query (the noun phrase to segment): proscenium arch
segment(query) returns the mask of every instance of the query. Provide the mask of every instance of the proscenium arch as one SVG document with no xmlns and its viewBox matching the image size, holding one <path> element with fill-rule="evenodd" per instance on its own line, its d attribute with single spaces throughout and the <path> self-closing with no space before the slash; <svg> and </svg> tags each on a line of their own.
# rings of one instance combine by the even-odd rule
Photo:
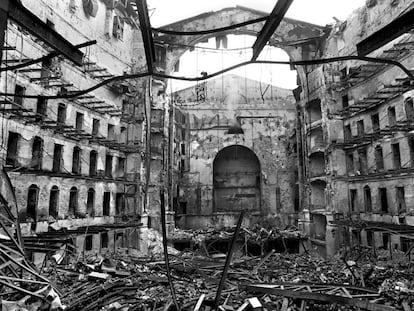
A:
<svg viewBox="0 0 414 311">
<path fill-rule="evenodd" d="M 289 56 L 291 60 L 296 61 L 303 59 L 301 46 L 307 48 L 311 45 L 315 45 L 319 44 L 319 39 L 325 35 L 325 27 L 320 26 L 288 18 L 284 18 L 275 32 L 269 41 L 270 45 L 284 50 Z M 267 13 L 252 9 L 240 6 L 229 8 L 225 8 L 215 12 L 208 12 L 161 27 L 165 29 L 179 31 L 198 31 L 219 28 L 259 18 L 267 15 Z M 167 46 L 166 50 L 165 61 L 163 65 L 166 74 L 171 74 L 175 64 L 190 47 L 216 36 L 229 34 L 257 36 L 265 23 L 259 22 L 223 32 L 210 34 L 194 35 L 165 35 L 160 33 L 155 37 L 155 41 L 163 42 L 157 44 L 157 48 L 163 48 Z M 303 81 L 304 73 L 301 65 L 297 69 L 302 82 Z"/>
<path fill-rule="evenodd" d="M 242 145 L 230 145 L 220 150 L 215 157 L 213 163 L 213 208 L 214 212 L 240 212 L 241 210 L 252 211 L 261 211 L 261 166 L 260 161 L 255 152 L 249 148 Z"/>
</svg>

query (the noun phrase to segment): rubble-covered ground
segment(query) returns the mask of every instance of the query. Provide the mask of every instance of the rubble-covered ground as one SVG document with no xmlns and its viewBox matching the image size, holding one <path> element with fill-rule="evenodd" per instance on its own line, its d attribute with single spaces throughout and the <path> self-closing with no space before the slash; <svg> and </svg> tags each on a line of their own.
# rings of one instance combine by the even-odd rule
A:
<svg viewBox="0 0 414 311">
<path fill-rule="evenodd" d="M 351 251 L 343 251 L 330 261 L 311 254 L 295 254 L 270 252 L 267 256 L 246 256 L 240 248 L 233 258 L 221 297 L 220 310 L 242 310 L 242 306 L 248 298 L 257 297 L 265 310 L 357 310 L 357 308 L 333 303 L 324 303 L 308 300 L 305 306 L 299 299 L 289 299 L 268 294 L 253 294 L 245 290 L 245 285 L 260 283 L 275 283 L 320 284 L 350 286 L 372 289 L 375 293 L 370 301 L 380 305 L 394 307 L 398 310 L 411 310 L 414 305 L 414 270 L 405 254 L 394 251 L 392 261 L 388 251 L 377 251 L 374 255 L 371 249 L 355 249 Z M 84 256 L 68 256 L 58 264 L 55 260 L 47 260 L 40 273 L 50 280 L 56 289 L 54 294 L 43 301 L 31 297 L 23 299 L 21 293 L 11 291 L 2 293 L 2 310 L 55 310 L 64 309 L 73 311 L 112 310 L 130 311 L 135 310 L 175 310 L 169 288 L 164 259 L 161 254 L 150 257 L 141 257 L 127 249 L 118 249 L 117 253 L 95 254 Z M 200 310 L 211 310 L 211 303 L 215 297 L 225 261 L 225 254 L 208 254 L 201 248 L 196 251 L 174 251 L 170 254 L 171 274 L 178 301 L 182 310 L 194 310 L 196 304 L 201 295 L 206 294 Z M 35 283 L 32 288 L 25 289 L 35 291 Z M 263 234 L 262 231 L 255 239 Z M 246 310 L 250 307 L 245 304 Z"/>
</svg>

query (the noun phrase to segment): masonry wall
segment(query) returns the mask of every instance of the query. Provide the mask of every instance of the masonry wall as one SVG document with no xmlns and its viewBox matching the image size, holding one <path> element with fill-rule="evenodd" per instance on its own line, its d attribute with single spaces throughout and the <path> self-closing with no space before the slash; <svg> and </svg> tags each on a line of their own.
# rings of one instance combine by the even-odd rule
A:
<svg viewBox="0 0 414 311">
<path fill-rule="evenodd" d="M 109 84 L 79 97 L 42 100 L 9 96 L 2 98 L 2 114 L 0 118 L 2 133 L 0 138 L 1 150 L 1 164 L 6 167 L 15 191 L 24 234 L 43 233 L 53 229 L 93 226 L 120 225 L 120 233 L 127 234 L 122 224 L 127 220 L 137 225 L 142 211 L 141 182 L 142 160 L 145 83 L 136 80 Z M 44 96 L 53 95 L 67 95 L 93 86 L 110 77 L 132 72 L 144 62 L 143 56 L 138 53 L 142 48 L 140 32 L 135 23 L 136 14 L 128 8 L 126 17 L 121 21 L 122 27 L 116 31 L 118 17 L 116 9 L 108 2 L 97 2 L 97 11 L 93 13 L 85 11 L 81 0 L 62 1 L 22 1 L 25 6 L 73 44 L 78 44 L 97 39 L 97 44 L 81 50 L 85 56 L 83 66 L 77 66 L 62 57 L 52 59 L 51 63 L 42 63 L 14 71 L 2 72 L 0 83 L 1 92 Z M 9 23 L 5 41 L 9 48 L 3 56 L 3 61 L 11 66 L 21 59 L 35 59 L 48 53 L 52 50 L 37 39 L 24 33 L 14 23 Z M 93 235 L 93 250 L 100 250 L 101 233 Z M 83 250 L 83 237 L 79 237 L 78 249 Z M 96 165 L 92 163 L 91 152 L 96 152 Z M 57 156 L 56 145 L 62 145 L 61 155 Z M 78 161 L 74 160 L 75 150 L 79 150 Z M 59 193 L 52 203 L 52 191 Z M 40 141 L 40 147 L 35 147 L 35 141 Z M 116 231 L 110 230 L 109 235 L 115 235 Z M 71 204 L 75 211 L 68 210 Z M 71 201 L 71 194 L 76 192 Z"/>
<path fill-rule="evenodd" d="M 213 165 L 218 153 L 230 146 L 247 147 L 257 158 L 260 164 L 260 203 L 256 204 L 245 199 L 245 208 L 240 200 L 241 208 L 248 210 L 247 223 L 253 224 L 266 216 L 272 215 L 275 224 L 280 227 L 295 223 L 294 195 L 295 163 L 289 157 L 288 148 L 290 135 L 295 127 L 295 118 L 294 99 L 291 91 L 267 85 L 267 91 L 260 95 L 259 82 L 228 74 L 222 78 L 209 81 L 204 87 L 206 96 L 204 101 L 197 100 L 197 93 L 195 87 L 174 93 L 174 99 L 179 107 L 190 116 L 189 163 L 185 163 L 183 178 L 180 183 L 181 195 L 180 194 L 181 205 L 186 205 L 186 210 L 181 210 L 180 225 L 189 227 L 206 226 L 224 227 L 233 225 L 238 215 L 237 210 L 225 206 L 224 201 L 215 206 L 214 200 Z M 244 132 L 241 134 L 231 134 L 239 125 Z M 240 176 L 235 178 L 245 178 Z"/>
<path fill-rule="evenodd" d="M 405 74 L 397 67 L 368 62 L 346 61 L 308 68 L 307 75 L 309 83 L 301 95 L 301 107 L 304 117 L 302 131 L 307 138 L 301 142 L 305 150 L 304 183 L 307 189 L 300 221 L 301 228 L 310 235 L 310 247 L 317 249 L 323 248 L 328 255 L 332 255 L 340 248 L 346 246 L 346 236 L 342 227 L 336 225 L 338 220 L 362 220 L 376 222 L 378 227 L 388 228 L 392 225 L 412 224 L 413 202 L 413 190 L 411 186 L 413 156 L 410 135 L 412 119 L 411 110 L 407 104 L 412 96 L 411 88 Z M 335 23 L 320 53 L 321 58 L 349 55 L 356 53 L 356 44 L 394 19 L 411 4 L 407 1 L 387 1 L 368 1 L 364 7 L 354 12 L 347 21 Z M 387 58 L 399 61 L 408 68 L 412 67 L 413 57 L 412 46 L 406 43 L 412 41 L 412 35 L 408 32 L 373 52 L 369 56 Z M 398 235 L 390 235 L 394 247 L 401 248 L 402 244 Z M 375 240 L 378 246 L 382 246 L 380 236 L 388 233 L 375 232 Z M 366 233 L 363 229 L 361 243 L 368 245 Z M 359 230 L 348 226 L 348 232 Z"/>
</svg>

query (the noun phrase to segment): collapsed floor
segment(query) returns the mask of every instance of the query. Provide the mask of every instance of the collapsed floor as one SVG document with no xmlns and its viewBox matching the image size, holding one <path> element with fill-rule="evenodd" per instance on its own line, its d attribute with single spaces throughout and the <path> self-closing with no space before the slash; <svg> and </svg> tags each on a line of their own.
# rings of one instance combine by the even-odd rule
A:
<svg viewBox="0 0 414 311">
<path fill-rule="evenodd" d="M 302 254 L 294 253 L 286 247 L 282 254 L 268 245 L 277 245 L 278 238 L 285 242 L 281 244 L 287 246 L 286 239 L 296 237 L 299 242 L 301 238 L 293 228 L 283 231 L 256 228 L 252 230 L 242 229 L 235 244 L 236 248 L 225 281 L 225 285 L 219 299 L 218 310 L 390 310 L 411 310 L 414 305 L 414 269 L 412 263 L 405 253 L 357 247 L 343 250 L 333 259 L 327 260 L 307 252 Z M 175 310 L 168 282 L 166 266 L 162 254 L 161 237 L 155 236 L 152 256 L 143 256 L 128 249 L 119 249 L 115 252 L 92 255 L 72 254 L 58 251 L 47 256 L 37 276 L 32 264 L 11 276 L 6 274 L 15 270 L 2 268 L 1 285 L 2 310 L 158 310 Z M 183 310 L 212 310 L 223 269 L 225 265 L 226 251 L 219 252 L 225 246 L 230 249 L 231 230 L 227 232 L 208 231 L 176 232 L 170 240 L 169 255 L 171 275 L 179 306 Z M 184 239 L 192 241 L 188 247 L 179 252 L 171 246 Z M 12 250 L 2 243 L 2 259 Z M 14 257 L 13 264 L 23 266 L 24 260 Z M 253 256 L 250 251 L 259 249 L 263 255 Z"/>
</svg>

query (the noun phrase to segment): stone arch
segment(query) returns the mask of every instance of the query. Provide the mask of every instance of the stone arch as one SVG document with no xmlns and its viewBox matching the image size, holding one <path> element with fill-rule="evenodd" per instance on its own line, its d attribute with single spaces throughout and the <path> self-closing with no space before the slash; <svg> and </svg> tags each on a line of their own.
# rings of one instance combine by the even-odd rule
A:
<svg viewBox="0 0 414 311">
<path fill-rule="evenodd" d="M 230 145 L 220 150 L 214 159 L 213 164 L 213 196 L 214 200 L 213 205 L 215 212 L 237 212 L 242 210 L 257 211 L 261 209 L 261 166 L 258 156 L 250 149 L 241 145 Z"/>
<path fill-rule="evenodd" d="M 276 47 L 283 49 L 289 56 L 293 60 L 312 59 L 312 51 L 318 50 L 319 45 L 319 39 L 325 35 L 325 27 L 296 20 L 285 17 L 269 41 L 270 45 Z M 162 62 L 166 73 L 170 74 L 179 58 L 192 46 L 196 44 L 207 40 L 210 38 L 229 34 L 257 36 L 263 27 L 264 22 L 257 23 L 222 32 L 208 34 L 192 35 L 178 35 L 164 34 L 160 33 L 156 34 L 155 40 L 164 44 L 157 44 L 157 48 L 162 56 L 165 52 Z M 164 29 L 175 31 L 201 31 L 211 29 L 221 28 L 230 25 L 236 24 L 266 16 L 267 13 L 241 6 L 226 8 L 218 11 L 205 13 L 161 27 Z M 300 65 L 297 69 L 301 79 L 303 82 L 304 73 Z"/>
</svg>

